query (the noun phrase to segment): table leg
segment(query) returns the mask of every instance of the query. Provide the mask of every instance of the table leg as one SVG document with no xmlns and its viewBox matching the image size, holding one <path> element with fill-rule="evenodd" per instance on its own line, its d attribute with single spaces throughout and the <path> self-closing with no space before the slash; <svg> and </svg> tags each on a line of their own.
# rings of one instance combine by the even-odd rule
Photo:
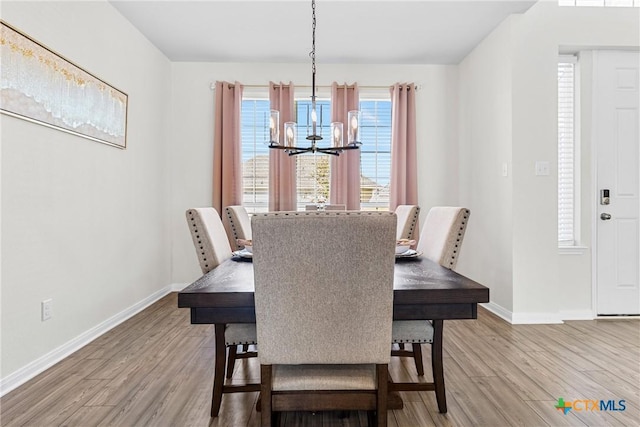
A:
<svg viewBox="0 0 640 427">
<path fill-rule="evenodd" d="M 442 353 L 443 349 L 443 320 L 433 320 L 434 333 L 432 347 L 432 366 L 435 390 L 438 407 L 440 413 L 447 413 L 445 387 L 443 368 L 443 357 Z"/>
<path fill-rule="evenodd" d="M 219 412 L 223 392 L 224 376 L 226 357 L 225 333 L 226 324 L 215 324 L 215 360 L 214 377 L 212 396 L 211 417 L 217 417 Z"/>
</svg>

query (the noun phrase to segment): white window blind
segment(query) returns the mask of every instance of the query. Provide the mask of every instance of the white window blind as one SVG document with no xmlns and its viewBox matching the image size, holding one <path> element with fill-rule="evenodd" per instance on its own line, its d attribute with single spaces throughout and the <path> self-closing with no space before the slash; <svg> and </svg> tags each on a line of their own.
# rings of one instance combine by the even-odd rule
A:
<svg viewBox="0 0 640 427">
<path fill-rule="evenodd" d="M 243 194 L 243 205 L 249 213 L 268 212 L 269 164 L 269 149 L 266 143 L 269 138 L 268 128 L 270 108 L 269 99 L 243 99 L 241 109 L 241 135 Z"/>
<path fill-rule="evenodd" d="M 575 151 L 576 146 L 575 127 L 575 94 L 575 61 L 567 61 L 563 59 L 558 65 L 558 241 L 560 246 L 576 245 L 576 185 Z"/>
<path fill-rule="evenodd" d="M 363 143 L 361 147 L 361 210 L 389 210 L 389 201 L 391 157 L 391 103 L 389 99 L 379 100 L 372 99 L 360 101 L 361 121 L 361 135 Z"/>
</svg>

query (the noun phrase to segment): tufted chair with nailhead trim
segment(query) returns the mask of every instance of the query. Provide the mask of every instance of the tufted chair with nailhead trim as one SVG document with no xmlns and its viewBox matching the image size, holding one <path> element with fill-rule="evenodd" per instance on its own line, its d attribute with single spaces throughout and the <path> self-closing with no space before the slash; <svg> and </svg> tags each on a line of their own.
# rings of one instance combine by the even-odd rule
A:
<svg viewBox="0 0 640 427">
<path fill-rule="evenodd" d="M 428 213 L 417 246 L 417 250 L 430 259 L 449 269 L 454 269 L 457 263 L 467 224 L 470 214 L 470 210 L 462 207 L 432 207 Z M 422 361 L 421 344 L 433 344 L 434 327 L 431 321 L 417 320 L 415 321 L 393 321 L 392 340 L 393 344 L 399 345 L 399 350 L 392 350 L 392 356 L 410 357 L 414 358 L 417 372 L 419 376 L 425 375 Z M 432 360 L 433 374 L 436 384 L 440 383 L 442 388 L 441 394 L 436 389 L 436 396 L 444 396 L 444 383 L 442 363 L 442 354 L 435 351 L 432 345 Z M 404 350 L 404 343 L 412 344 L 412 350 Z M 444 402 L 438 402 L 439 406 L 446 407 Z"/>
<path fill-rule="evenodd" d="M 261 381 L 261 426 L 271 426 L 272 414 L 284 411 L 367 410 L 372 425 L 387 426 L 387 394 L 389 353 L 387 345 L 390 340 L 393 313 L 394 239 L 396 232 L 396 214 L 389 212 L 361 212 L 357 211 L 261 213 L 252 216 L 256 322 L 260 349 Z M 291 262 L 300 259 L 301 254 L 314 262 Z"/>
<path fill-rule="evenodd" d="M 395 210 L 397 217 L 397 229 L 396 238 L 397 240 L 404 239 L 408 239 L 410 240 L 414 238 L 414 234 L 418 221 L 420 209 L 418 205 L 398 205 Z"/>
<path fill-rule="evenodd" d="M 424 256 L 432 260 L 449 269 L 454 269 L 457 263 L 468 220 L 470 213 L 468 209 L 460 207 L 432 207 L 428 214 L 418 243 L 417 250 L 422 251 Z"/>
<path fill-rule="evenodd" d="M 212 270 L 222 263 L 231 258 L 232 252 L 226 232 L 220 216 L 214 207 L 187 209 L 186 217 L 198 258 L 202 273 L 205 274 Z M 255 322 L 246 324 L 227 324 L 224 333 L 226 346 L 229 350 L 227 361 L 227 371 L 226 378 L 231 379 L 236 359 L 256 357 L 258 352 L 252 351 L 238 351 L 238 345 L 256 345 L 257 339 Z M 214 388 L 212 399 L 211 416 L 216 417 L 220 409 L 222 391 L 218 391 Z M 222 372 L 218 372 L 218 363 L 213 377 L 224 375 L 224 363 L 222 363 Z"/>
<path fill-rule="evenodd" d="M 237 239 L 248 240 L 252 240 L 251 221 L 250 217 L 245 207 L 237 205 L 239 206 L 227 206 L 225 209 L 226 214 L 229 224 L 231 230 L 233 243 L 232 244 L 235 250 L 241 249 L 243 247 L 237 244 Z"/>
</svg>

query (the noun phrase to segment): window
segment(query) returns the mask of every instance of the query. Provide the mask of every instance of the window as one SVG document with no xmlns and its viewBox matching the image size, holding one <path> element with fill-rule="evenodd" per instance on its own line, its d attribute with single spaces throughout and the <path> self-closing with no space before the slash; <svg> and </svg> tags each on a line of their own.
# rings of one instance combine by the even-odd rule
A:
<svg viewBox="0 0 640 427">
<path fill-rule="evenodd" d="M 558 242 L 559 246 L 573 246 L 577 244 L 577 229 L 578 205 L 577 201 L 578 189 L 578 182 L 576 162 L 577 158 L 576 113 L 576 68 L 577 64 L 576 57 L 561 57 L 558 66 Z"/>
<path fill-rule="evenodd" d="M 640 0 L 558 0 L 559 6 L 584 6 L 607 7 L 640 7 Z"/>
<path fill-rule="evenodd" d="M 362 114 L 361 133 L 363 144 L 361 148 L 361 210 L 389 210 L 389 187 L 391 160 L 391 103 L 389 99 L 368 99 L 360 101 L 360 110 Z M 243 204 L 249 212 L 268 212 L 269 149 L 265 141 L 268 141 L 269 99 L 245 98 L 242 104 L 241 133 L 242 151 Z M 304 210 L 304 205 L 329 199 L 329 155 L 307 153 L 296 156 L 297 201 L 299 210 Z M 297 143 L 304 146 L 311 106 L 310 100 L 296 100 L 296 121 L 298 125 Z M 316 101 L 318 114 L 318 132 L 328 144 L 330 130 L 331 104 L 329 100 L 322 99 Z"/>
<path fill-rule="evenodd" d="M 268 127 L 270 108 L 269 99 L 243 99 L 241 109 L 241 136 L 243 195 L 242 203 L 249 213 L 268 212 L 269 149 L 266 143 L 269 139 Z"/>
<path fill-rule="evenodd" d="M 362 120 L 361 128 L 363 143 L 361 147 L 361 210 L 389 210 L 389 197 L 391 169 L 391 100 L 386 100 L 364 100 L 360 102 L 360 108 Z"/>
</svg>

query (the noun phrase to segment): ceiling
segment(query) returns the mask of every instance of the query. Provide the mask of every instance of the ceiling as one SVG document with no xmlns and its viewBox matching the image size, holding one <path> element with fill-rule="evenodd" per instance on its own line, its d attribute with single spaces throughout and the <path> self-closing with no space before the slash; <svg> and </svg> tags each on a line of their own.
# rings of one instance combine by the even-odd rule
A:
<svg viewBox="0 0 640 427">
<path fill-rule="evenodd" d="M 480 1 L 446 0 L 375 1 L 361 0 L 318 0 L 316 6 L 317 23 L 316 38 L 316 57 L 318 63 L 406 64 L 457 64 L 488 34 L 510 14 L 525 12 L 536 1 L 514 0 Z M 172 61 L 241 62 L 273 62 L 292 63 L 307 62 L 311 44 L 311 0 L 305 0 L 201 0 L 197 1 L 175 0 L 109 0 L 112 5 Z"/>
</svg>

